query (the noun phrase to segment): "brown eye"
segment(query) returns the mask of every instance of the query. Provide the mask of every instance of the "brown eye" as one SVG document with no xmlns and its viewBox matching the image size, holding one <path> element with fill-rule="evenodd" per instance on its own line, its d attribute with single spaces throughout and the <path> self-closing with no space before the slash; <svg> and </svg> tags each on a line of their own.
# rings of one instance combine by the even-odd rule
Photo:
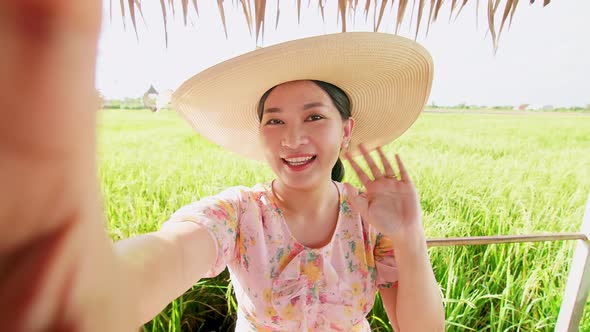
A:
<svg viewBox="0 0 590 332">
<path fill-rule="evenodd" d="M 266 122 L 267 125 L 275 125 L 283 123 L 281 120 L 277 119 L 271 119 Z"/>
<path fill-rule="evenodd" d="M 323 116 L 319 115 L 315 114 L 317 115 L 312 115 L 307 118 L 311 121 L 315 121 L 320 120 L 324 118 Z"/>
</svg>

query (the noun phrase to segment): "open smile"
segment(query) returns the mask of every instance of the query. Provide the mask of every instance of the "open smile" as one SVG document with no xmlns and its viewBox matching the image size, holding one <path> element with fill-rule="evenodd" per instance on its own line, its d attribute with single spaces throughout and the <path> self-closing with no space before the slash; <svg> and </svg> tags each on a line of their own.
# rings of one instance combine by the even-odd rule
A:
<svg viewBox="0 0 590 332">
<path fill-rule="evenodd" d="M 317 155 L 311 155 L 309 156 L 301 157 L 281 158 L 284 164 L 288 166 L 289 168 L 290 169 L 296 171 L 300 171 L 305 169 L 311 165 L 316 159 Z"/>
</svg>

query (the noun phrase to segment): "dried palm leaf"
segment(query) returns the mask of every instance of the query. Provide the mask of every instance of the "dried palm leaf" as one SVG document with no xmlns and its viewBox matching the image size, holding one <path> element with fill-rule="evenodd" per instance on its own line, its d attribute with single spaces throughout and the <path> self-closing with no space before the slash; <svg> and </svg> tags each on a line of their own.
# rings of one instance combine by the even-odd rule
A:
<svg viewBox="0 0 590 332">
<path fill-rule="evenodd" d="M 512 7 L 514 0 L 507 0 L 506 3 L 503 15 L 498 35 L 498 41 L 500 40 L 502 32 L 506 19 L 507 19 Z"/>
<path fill-rule="evenodd" d="M 182 6 L 183 16 L 183 20 L 185 25 L 187 24 L 188 6 L 188 0 L 182 0 L 181 2 Z"/>
<path fill-rule="evenodd" d="M 424 1 L 426 0 L 419 0 L 418 17 L 417 16 L 416 28 L 415 39 L 417 39 L 418 34 L 423 12 L 423 8 L 425 4 Z"/>
<path fill-rule="evenodd" d="M 220 14 L 226 38 L 228 38 L 228 34 L 227 29 L 225 15 L 223 4 L 223 0 L 217 0 L 218 7 Z"/>
<path fill-rule="evenodd" d="M 143 21 L 145 25 L 146 23 L 146 21 L 143 12 L 142 6 L 140 0 L 135 0 L 135 8 L 137 8 Z"/>
<path fill-rule="evenodd" d="M 121 12 L 123 24 L 124 29 L 126 29 L 125 16 L 125 9 L 124 0 L 120 0 Z"/>
<path fill-rule="evenodd" d="M 319 7 L 323 23 L 324 21 L 325 23 L 325 14 L 323 0 L 319 0 Z"/>
<path fill-rule="evenodd" d="M 251 15 L 250 2 L 246 0 L 240 0 L 247 23 L 250 35 L 252 34 L 252 19 Z M 277 14 L 277 26 L 278 24 L 278 12 Z M 277 11 L 278 9 L 278 0 L 277 1 Z"/>
<path fill-rule="evenodd" d="M 137 29 L 135 16 L 136 14 L 136 10 L 138 11 L 144 23 L 146 22 L 141 5 L 141 2 L 138 0 L 128 0 L 129 6 L 130 16 L 132 20 L 136 37 L 139 38 Z M 124 30 L 126 30 L 125 11 L 124 0 L 120 0 L 122 20 L 123 22 Z M 112 23 L 112 0 L 110 0 L 109 4 L 110 8 L 109 9 L 110 20 Z"/>
<path fill-rule="evenodd" d="M 135 11 L 135 0 L 128 0 L 129 5 L 129 9 L 132 22 L 136 36 L 137 40 L 139 40 L 139 38 L 136 24 Z"/>
<path fill-rule="evenodd" d="M 408 0 L 399 0 L 397 16 L 397 19 L 395 32 L 397 35 L 400 26 L 402 22 L 405 12 L 407 5 Z"/>
<path fill-rule="evenodd" d="M 167 17 L 166 6 L 164 0 L 160 0 L 161 7 L 163 19 L 165 36 L 165 40 L 166 48 L 168 45 L 168 40 L 167 21 Z"/>
<path fill-rule="evenodd" d="M 279 0 L 277 0 L 277 9 L 276 16 L 275 29 L 279 28 L 278 27 L 279 20 L 280 14 L 280 9 Z M 298 24 L 299 22 L 299 15 L 298 17 Z"/>
<path fill-rule="evenodd" d="M 496 37 L 496 35 L 494 25 L 494 15 L 495 13 L 493 0 L 488 0 L 488 15 L 489 31 L 492 37 L 493 47 L 495 52 L 497 50 Z"/>
<path fill-rule="evenodd" d="M 509 28 L 511 27 L 513 17 L 515 12 L 516 12 L 516 8 L 518 4 L 519 0 L 514 0 L 513 3 L 510 15 Z"/>
<path fill-rule="evenodd" d="M 381 23 L 384 12 L 385 9 L 387 4 L 387 0 L 382 0 L 379 14 L 376 25 L 374 27 L 374 31 L 378 31 Z M 376 7 L 375 5 L 375 11 L 376 9 L 377 5 Z"/>
<path fill-rule="evenodd" d="M 463 0 L 463 2 L 456 14 L 455 19 L 456 20 L 458 16 L 459 16 L 466 4 L 467 4 L 468 0 Z M 453 2 L 449 17 L 449 21 L 454 11 L 455 5 L 455 3 L 453 3 L 457 0 L 453 0 Z"/>
<path fill-rule="evenodd" d="M 500 2 L 500 0 L 496 0 L 494 4 L 493 9 L 494 13 L 496 12 Z"/>
<path fill-rule="evenodd" d="M 370 0 L 366 0 L 364 11 L 365 15 L 365 20 L 367 19 L 369 10 L 370 8 L 371 2 Z"/>
<path fill-rule="evenodd" d="M 444 2 L 444 0 L 437 0 L 437 3 L 436 3 L 434 15 L 433 22 L 437 20 L 438 14 L 442 5 Z M 453 0 L 454 2 L 457 0 Z"/>
<path fill-rule="evenodd" d="M 347 0 L 339 0 L 338 9 L 338 13 L 339 11 L 342 22 L 342 32 L 345 32 L 346 30 L 346 14 L 347 4 Z"/>
<path fill-rule="evenodd" d="M 241 4 L 250 34 L 255 24 L 255 32 L 257 42 L 263 35 L 267 0 L 235 0 L 234 5 Z M 496 35 L 495 15 L 503 0 L 488 0 L 487 13 L 489 31 L 495 49 L 497 49 L 497 42 L 500 37 L 506 22 L 510 15 L 509 26 L 511 25 L 519 0 L 505 0 L 504 9 L 501 19 L 500 29 Z M 367 20 L 369 11 L 373 4 L 373 22 L 374 30 L 378 31 L 384 21 L 384 12 L 389 0 L 382 0 L 379 4 L 377 1 L 365 0 L 364 7 L 365 20 Z M 347 16 L 349 9 L 354 14 L 359 5 L 359 0 L 338 0 L 337 18 L 341 23 L 343 32 L 347 31 Z M 410 17 L 410 30 L 412 26 L 416 4 L 418 2 L 418 12 L 416 17 L 415 38 L 417 38 L 422 20 L 426 0 L 414 0 Z M 430 9 L 427 21 L 426 35 L 428 35 L 430 24 L 437 20 L 440 11 L 446 0 L 430 0 Z M 132 22 L 137 36 L 136 13 L 140 13 L 145 22 L 140 0 L 126 0 Z M 168 44 L 167 17 L 167 7 L 171 7 L 172 15 L 175 15 L 175 0 L 160 0 L 165 33 L 166 45 Z M 407 5 L 409 0 L 399 0 L 395 32 L 397 33 L 406 14 Z M 451 0 L 449 20 L 455 12 L 455 20 L 470 0 L 462 0 L 458 7 L 459 0 Z M 226 37 L 228 36 L 227 25 L 223 4 L 223 0 L 217 0 L 218 8 Z M 181 0 L 184 24 L 188 25 L 188 0 Z M 325 21 L 325 0 L 316 0 L 323 20 Z M 126 10 L 124 0 L 120 0 L 123 23 L 125 28 Z M 301 0 L 296 0 L 298 24 L 301 21 Z M 479 0 L 475 0 L 476 4 L 476 28 L 479 23 Z M 280 7 L 277 0 L 277 7 L 275 29 L 278 25 L 280 14 Z M 199 15 L 197 0 L 192 0 L 197 16 Z M 254 18 L 252 14 L 250 1 L 254 1 Z M 112 0 L 109 0 L 110 8 L 109 14 L 112 18 Z M 543 0 L 543 6 L 549 5 L 550 0 Z M 394 0 L 391 3 L 392 10 L 396 0 Z M 307 3 L 310 5 L 311 0 Z"/>
<path fill-rule="evenodd" d="M 171 7 L 172 11 L 173 19 L 175 16 L 175 11 L 174 4 L 174 0 L 168 0 L 168 5 Z"/>
<path fill-rule="evenodd" d="M 431 0 L 429 15 L 428 17 L 427 24 L 426 36 L 428 35 L 430 24 L 432 21 L 432 19 L 434 11 L 436 0 Z"/>
<path fill-rule="evenodd" d="M 478 25 L 479 19 L 479 12 L 480 0 L 476 0 L 476 8 L 475 6 L 476 14 L 476 28 L 477 30 L 479 23 Z"/>
<path fill-rule="evenodd" d="M 457 0 L 452 0 L 451 3 L 451 8 L 450 13 L 452 16 L 452 14 L 455 10 L 457 4 Z M 466 0 L 463 3 L 463 7 L 467 1 L 468 0 Z"/>
<path fill-rule="evenodd" d="M 262 35 L 263 37 L 263 32 L 262 28 L 264 21 L 265 17 L 266 1 L 264 0 L 254 0 L 255 2 L 255 10 L 256 32 L 256 40 L 258 40 L 261 33 L 262 31 Z"/>
</svg>

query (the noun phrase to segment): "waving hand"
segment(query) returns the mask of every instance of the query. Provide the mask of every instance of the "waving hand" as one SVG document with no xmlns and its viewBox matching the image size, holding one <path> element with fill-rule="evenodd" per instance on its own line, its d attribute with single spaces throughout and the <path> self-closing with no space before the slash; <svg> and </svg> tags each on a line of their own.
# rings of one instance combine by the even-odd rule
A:
<svg viewBox="0 0 590 332">
<path fill-rule="evenodd" d="M 364 146 L 360 144 L 359 148 L 371 171 L 372 177 L 365 173 L 354 159 L 348 153 L 346 156 L 366 191 L 352 199 L 353 208 L 360 213 L 362 218 L 371 224 L 382 233 L 393 238 L 401 235 L 408 229 L 412 227 L 421 227 L 421 209 L 416 189 L 409 177 L 400 157 L 396 154 L 396 160 L 399 170 L 399 178 L 381 148 L 377 148 L 382 164 L 383 172 L 377 165 Z"/>
</svg>

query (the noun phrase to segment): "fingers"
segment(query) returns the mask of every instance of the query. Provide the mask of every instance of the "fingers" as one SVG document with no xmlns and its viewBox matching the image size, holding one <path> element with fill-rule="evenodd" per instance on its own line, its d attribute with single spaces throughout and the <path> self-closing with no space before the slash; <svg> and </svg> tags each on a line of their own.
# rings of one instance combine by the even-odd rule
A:
<svg viewBox="0 0 590 332">
<path fill-rule="evenodd" d="M 361 168 L 352 157 L 349 152 L 346 152 L 345 156 L 348 161 L 361 182 L 365 187 L 371 180 L 368 176 Z"/>
<path fill-rule="evenodd" d="M 383 176 L 381 171 L 377 165 L 375 163 L 373 159 L 370 155 L 366 148 L 363 144 L 359 144 L 359 148 L 372 173 L 374 177 L 375 178 L 379 178 Z"/>
<path fill-rule="evenodd" d="M 397 153 L 395 156 L 400 173 L 400 180 L 403 181 L 410 181 L 409 175 L 408 174 L 403 164 L 399 155 Z"/>
<path fill-rule="evenodd" d="M 383 164 L 384 169 L 384 173 L 387 175 L 395 176 L 395 172 L 392 167 L 389 161 L 382 150 L 381 147 L 378 147 L 377 150 L 381 160 Z"/>
<path fill-rule="evenodd" d="M 364 145 L 360 144 L 359 149 L 371 171 L 372 174 L 375 179 L 385 176 L 389 178 L 394 178 L 396 173 L 393 167 L 380 146 L 376 149 L 383 165 L 383 172 L 380 170 Z M 362 169 L 349 153 L 344 154 L 362 183 L 365 187 L 367 183 L 371 181 L 371 178 Z M 395 154 L 396 161 L 399 171 L 399 181 L 411 181 L 403 163 L 399 155 Z"/>
<path fill-rule="evenodd" d="M 374 160 L 370 155 L 369 152 L 363 144 L 359 144 L 359 149 L 365 160 L 370 169 L 374 179 L 382 178 L 385 175 L 383 174 L 391 176 L 396 174 L 395 173 L 390 163 L 380 147 L 376 148 L 378 152 L 384 168 L 384 174 L 380 169 L 377 165 Z M 371 180 L 369 176 L 365 173 L 348 152 L 345 155 L 347 159 L 350 163 L 353 169 L 363 184 L 364 185 Z"/>
</svg>

